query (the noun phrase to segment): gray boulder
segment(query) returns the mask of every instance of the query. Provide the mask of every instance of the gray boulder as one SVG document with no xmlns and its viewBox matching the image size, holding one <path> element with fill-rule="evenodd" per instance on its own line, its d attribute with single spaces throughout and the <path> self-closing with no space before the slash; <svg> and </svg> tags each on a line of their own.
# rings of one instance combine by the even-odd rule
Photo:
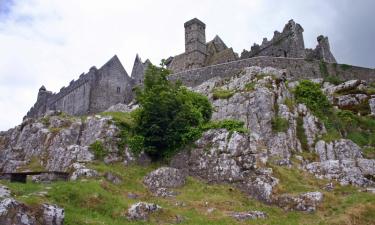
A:
<svg viewBox="0 0 375 225">
<path fill-rule="evenodd" d="M 268 217 L 267 214 L 261 211 L 250 211 L 246 212 L 236 212 L 230 213 L 230 217 L 231 216 L 237 220 L 241 221 L 257 219 L 264 219 Z"/>
<path fill-rule="evenodd" d="M 371 176 L 375 176 L 375 171 L 374 167 L 375 163 L 375 160 L 365 159 L 359 159 L 357 160 L 328 160 L 320 162 L 313 162 L 306 165 L 305 168 L 307 171 L 313 174 L 318 178 L 324 179 L 336 180 L 342 185 L 352 185 L 364 187 L 373 186 L 375 183 L 371 180 L 366 177 Z"/>
<path fill-rule="evenodd" d="M 122 178 L 119 176 L 110 172 L 108 172 L 104 174 L 105 179 L 110 182 L 117 185 L 122 183 Z"/>
<path fill-rule="evenodd" d="M 308 193 L 304 193 L 297 196 L 286 194 L 279 196 L 276 201 L 276 204 L 285 210 L 290 211 L 297 210 L 295 211 L 315 212 L 319 204 L 323 201 L 323 194 L 320 192 L 306 192 Z"/>
<path fill-rule="evenodd" d="M 70 180 L 74 181 L 80 178 L 91 178 L 96 177 L 99 175 L 97 171 L 92 169 L 87 168 L 83 165 L 79 163 L 74 163 L 72 167 L 74 170 L 70 178 Z"/>
<path fill-rule="evenodd" d="M 168 190 L 168 188 L 175 188 L 180 187 L 184 185 L 186 181 L 186 174 L 185 174 L 180 170 L 175 168 L 167 167 L 162 167 L 158 169 L 151 172 L 144 178 L 143 182 L 148 188 L 148 189 L 156 195 L 161 197 L 165 197 L 174 196 L 173 192 Z"/>
<path fill-rule="evenodd" d="M 349 95 L 344 95 L 336 97 L 334 101 L 334 102 L 338 107 L 343 108 L 357 105 L 363 102 L 367 99 L 368 99 L 368 96 L 364 94 L 347 94 Z"/>
<path fill-rule="evenodd" d="M 341 139 L 339 140 L 327 143 L 325 141 L 321 140 L 316 143 L 315 148 L 315 152 L 319 155 L 320 159 L 320 161 L 333 160 L 346 160 L 353 159 L 362 158 L 362 151 L 360 147 L 352 141 L 347 139 Z"/>
<path fill-rule="evenodd" d="M 257 158 L 262 156 L 262 153 L 257 153 L 256 148 L 256 144 L 252 145 L 252 139 L 245 135 L 237 132 L 232 133 L 224 129 L 208 130 L 203 134 L 202 138 L 195 142 L 195 148 L 190 151 L 184 151 L 174 156 L 171 162 L 171 166 L 178 168 L 182 170 L 189 175 L 203 179 L 211 183 L 226 183 L 233 184 L 254 198 L 267 202 L 271 202 L 272 192 L 273 188 L 277 185 L 278 180 L 272 176 L 272 169 L 267 169 L 257 168 L 256 163 Z"/>
<path fill-rule="evenodd" d="M 127 218 L 130 220 L 146 220 L 148 219 L 150 214 L 155 212 L 161 210 L 162 208 L 156 204 L 153 203 L 139 202 L 135 204 L 134 204 L 128 209 Z"/>
<path fill-rule="evenodd" d="M 370 111 L 371 109 L 371 115 L 374 116 L 375 116 L 375 96 L 371 96 L 373 97 L 369 100 Z"/>
<path fill-rule="evenodd" d="M 44 204 L 40 207 L 42 208 L 43 216 L 43 220 L 45 225 L 63 225 L 64 223 L 64 218 L 65 214 L 64 213 L 64 209 L 59 207 L 55 205 Z"/>
<path fill-rule="evenodd" d="M 32 215 L 32 211 L 25 205 L 11 198 L 7 198 L 0 201 L 0 224 L 4 224 L 4 225 L 8 224 L 15 225 L 34 225 L 38 224 L 36 218 Z"/>
<path fill-rule="evenodd" d="M 10 191 L 6 186 L 0 185 L 0 199 L 6 198 L 10 197 L 11 192 Z"/>
</svg>

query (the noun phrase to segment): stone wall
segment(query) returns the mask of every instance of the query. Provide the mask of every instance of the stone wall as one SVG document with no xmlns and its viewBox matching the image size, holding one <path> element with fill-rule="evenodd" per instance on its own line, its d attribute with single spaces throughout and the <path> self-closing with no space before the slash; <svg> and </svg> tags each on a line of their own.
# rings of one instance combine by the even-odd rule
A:
<svg viewBox="0 0 375 225">
<path fill-rule="evenodd" d="M 254 44 L 251 48 L 251 51 L 244 50 L 241 55 L 241 58 L 248 58 L 258 56 L 284 57 L 299 58 L 305 58 L 305 50 L 304 43 L 303 34 L 302 34 L 304 30 L 300 24 L 296 23 L 291 19 L 285 26 L 282 32 L 275 31 L 273 38 L 269 41 L 265 37 L 261 45 Z"/>
<path fill-rule="evenodd" d="M 42 116 L 47 110 L 59 110 L 72 115 L 83 115 L 91 113 L 95 113 L 104 111 L 113 105 L 120 103 L 128 103 L 133 99 L 132 86 L 133 81 L 128 75 L 118 58 L 114 56 L 98 70 L 93 66 L 88 73 L 80 75 L 79 79 L 75 81 L 73 79 L 67 87 L 62 87 L 58 93 L 52 93 L 46 90 L 44 86 L 39 90 L 37 101 L 27 114 L 26 117 L 36 118 Z"/>
<path fill-rule="evenodd" d="M 315 49 L 305 49 L 303 34 L 303 29 L 301 25 L 290 20 L 285 26 L 282 32 L 275 31 L 272 39 L 268 41 L 265 37 L 261 45 L 255 44 L 252 46 L 250 51 L 244 50 L 241 54 L 241 59 L 242 59 L 260 56 L 280 57 L 291 58 L 305 58 L 313 60 L 322 60 L 326 62 L 332 63 L 336 63 L 336 59 L 331 52 L 328 38 L 320 34 L 317 38 L 318 44 Z"/>
<path fill-rule="evenodd" d="M 120 103 L 129 103 L 133 97 L 132 94 L 132 82 L 130 78 L 117 57 L 115 56 L 101 68 L 96 72 L 95 78 L 92 83 L 92 86 L 90 100 L 90 109 L 89 113 L 95 113 L 104 111 L 113 105 Z"/>
<path fill-rule="evenodd" d="M 333 63 L 323 63 L 317 60 L 308 60 L 300 58 L 294 58 L 272 57 L 263 56 L 259 57 L 255 57 L 216 65 L 209 66 L 202 68 L 185 71 L 169 75 L 169 79 L 173 81 L 179 80 L 188 86 L 197 86 L 205 81 L 218 76 L 223 78 L 232 76 L 240 73 L 243 68 L 252 66 L 271 67 L 287 70 L 287 79 L 294 80 L 312 78 L 321 78 L 328 75 L 338 76 L 344 79 L 359 79 L 371 82 L 375 82 L 375 70 L 366 68 L 345 65 Z"/>
</svg>

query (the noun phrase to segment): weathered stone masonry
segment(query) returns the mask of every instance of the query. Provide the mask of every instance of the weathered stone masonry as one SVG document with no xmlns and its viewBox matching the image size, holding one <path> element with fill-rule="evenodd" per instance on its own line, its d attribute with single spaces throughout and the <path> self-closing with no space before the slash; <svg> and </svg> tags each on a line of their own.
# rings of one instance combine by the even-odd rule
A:
<svg viewBox="0 0 375 225">
<path fill-rule="evenodd" d="M 169 79 L 173 81 L 180 80 L 184 84 L 188 86 L 196 86 L 214 77 L 231 77 L 236 74 L 240 73 L 243 68 L 252 66 L 271 67 L 282 69 L 286 69 L 287 79 L 293 80 L 313 78 L 323 78 L 327 75 L 321 69 L 323 63 L 327 69 L 327 73 L 333 76 L 337 76 L 345 80 L 354 79 L 359 79 L 371 82 L 375 82 L 375 69 L 364 68 L 353 66 L 349 66 L 333 63 L 326 63 L 316 60 L 311 60 L 294 58 L 272 57 L 263 56 L 259 57 L 256 57 L 234 61 L 226 63 L 204 67 L 204 68 L 195 69 L 184 71 L 170 75 Z"/>
<path fill-rule="evenodd" d="M 129 103 L 133 98 L 132 88 L 141 81 L 143 82 L 143 77 L 144 71 L 149 62 L 148 60 L 143 64 L 137 54 L 132 73 L 132 77 L 129 76 L 116 55 L 113 57 L 99 69 L 92 67 L 87 74 L 81 74 L 78 80 L 70 82 L 69 86 L 61 88 L 59 93 L 53 93 L 49 91 L 43 86 L 39 89 L 37 101 L 27 114 L 26 117 L 36 118 L 42 116 L 47 110 L 59 110 L 72 115 L 83 115 L 93 113 L 101 112 L 107 109 L 111 106 L 120 103 Z"/>
<path fill-rule="evenodd" d="M 296 23 L 291 19 L 284 27 L 283 32 L 275 31 L 273 38 L 269 41 L 264 37 L 261 45 L 255 44 L 252 46 L 250 51 L 244 50 L 241 55 L 241 59 L 242 59 L 260 56 L 280 57 L 291 58 L 306 58 L 312 60 L 321 60 L 325 62 L 332 63 L 336 63 L 336 60 L 331 52 L 329 43 L 328 38 L 321 35 L 317 36 L 318 46 L 314 49 L 305 49 L 303 34 L 304 30 L 300 24 Z"/>
<path fill-rule="evenodd" d="M 195 18 L 184 23 L 185 35 L 185 52 L 173 57 L 169 57 L 164 64 L 174 73 L 168 77 L 171 81 L 180 80 L 187 86 L 196 86 L 214 77 L 230 77 L 241 72 L 243 68 L 251 66 L 270 67 L 285 69 L 287 78 L 293 80 L 304 78 L 322 78 L 329 75 L 336 76 L 346 80 L 351 79 L 359 79 L 371 82 L 375 81 L 375 70 L 366 68 L 338 64 L 330 50 L 328 38 L 321 35 L 317 37 L 318 43 L 316 49 L 305 49 L 302 26 L 292 20 L 287 23 L 282 32 L 275 31 L 273 38 L 269 41 L 265 38 L 261 45 L 254 44 L 249 51 L 245 50 L 241 53 L 241 58 L 216 35 L 213 40 L 206 42 L 205 30 L 207 26 L 201 21 Z M 133 90 L 134 86 L 143 84 L 145 70 L 151 62 L 147 60 L 143 63 L 137 54 L 130 78 L 116 55 L 99 69 L 92 67 L 89 72 L 80 76 L 78 80 L 70 82 L 69 86 L 61 88 L 59 93 L 52 93 L 43 86 L 39 89 L 37 101 L 25 117 L 39 117 L 49 110 L 59 110 L 74 115 L 83 115 L 101 112 L 118 103 L 128 103 L 133 100 L 134 96 Z"/>
</svg>

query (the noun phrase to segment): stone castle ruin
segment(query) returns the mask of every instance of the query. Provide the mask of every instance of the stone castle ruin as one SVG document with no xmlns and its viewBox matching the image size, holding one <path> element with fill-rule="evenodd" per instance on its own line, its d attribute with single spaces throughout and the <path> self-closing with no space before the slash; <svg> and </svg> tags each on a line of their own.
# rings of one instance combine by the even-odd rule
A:
<svg viewBox="0 0 375 225">
<path fill-rule="evenodd" d="M 73 115 L 83 115 L 102 112 L 109 108 L 111 106 L 120 103 L 129 103 L 133 98 L 132 87 L 143 82 L 143 77 L 145 69 L 150 62 L 148 59 L 143 63 L 137 54 L 130 78 L 116 55 L 99 69 L 95 67 L 91 67 L 88 73 L 80 75 L 78 80 L 70 82 L 69 86 L 61 88 L 59 93 L 53 93 L 49 91 L 43 86 L 39 89 L 37 101 L 27 114 L 26 117 L 36 118 L 41 116 L 50 110 L 58 110 Z"/>
<path fill-rule="evenodd" d="M 269 42 L 265 37 L 261 45 L 254 44 L 250 51 L 244 50 L 240 57 L 217 36 L 207 43 L 205 33 L 206 25 L 196 18 L 184 23 L 185 33 L 185 52 L 165 60 L 165 64 L 172 72 L 168 79 L 181 81 L 188 86 L 195 86 L 214 77 L 229 77 L 240 72 L 245 67 L 253 66 L 281 68 L 287 71 L 286 75 L 288 79 L 313 78 L 321 78 L 329 75 L 338 76 L 344 79 L 359 79 L 367 81 L 375 81 L 375 70 L 366 68 L 337 64 L 335 58 L 331 52 L 328 38 L 321 35 L 317 37 L 318 43 L 316 49 L 305 49 L 302 26 L 292 20 L 287 23 L 282 32 L 275 31 L 273 38 Z M 83 115 L 101 112 L 116 104 L 131 102 L 134 97 L 133 88 L 137 85 L 142 85 L 145 71 L 151 62 L 147 59 L 144 63 L 137 54 L 130 77 L 116 55 L 99 69 L 92 67 L 88 73 L 80 75 L 79 80 L 71 81 L 68 87 L 61 88 L 59 93 L 52 93 L 43 86 L 39 89 L 37 101 L 27 114 L 25 118 L 38 118 L 50 110 L 59 110 L 72 115 Z"/>
<path fill-rule="evenodd" d="M 303 58 L 313 60 L 321 60 L 328 63 L 336 63 L 336 60 L 331 52 L 329 43 L 328 38 L 321 35 L 317 37 L 318 45 L 314 50 L 310 49 L 305 49 L 303 34 L 304 30 L 300 24 L 296 23 L 291 19 L 285 26 L 282 32 L 275 31 L 273 38 L 269 41 L 264 37 L 261 45 L 255 44 L 252 46 L 250 51 L 244 50 L 241 55 L 241 59 L 244 59 L 259 56 L 283 57 L 288 58 Z"/>
</svg>

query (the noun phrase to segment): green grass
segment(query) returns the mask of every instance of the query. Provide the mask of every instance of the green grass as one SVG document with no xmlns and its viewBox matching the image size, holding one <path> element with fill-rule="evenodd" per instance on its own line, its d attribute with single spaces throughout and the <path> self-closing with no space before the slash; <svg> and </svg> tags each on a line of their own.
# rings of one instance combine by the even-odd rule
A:
<svg viewBox="0 0 375 225">
<path fill-rule="evenodd" d="M 214 100 L 221 99 L 228 99 L 234 95 L 235 91 L 231 90 L 228 90 L 220 88 L 215 88 L 213 91 L 213 98 Z"/>
<path fill-rule="evenodd" d="M 255 82 L 252 82 L 245 84 L 245 90 L 249 92 L 255 90 L 255 87 L 256 83 Z"/>
<path fill-rule="evenodd" d="M 89 150 L 92 151 L 95 157 L 95 159 L 102 160 L 103 160 L 106 155 L 108 154 L 107 151 L 104 146 L 102 142 L 98 140 L 96 140 L 96 141 L 91 144 L 90 143 Z"/>
<path fill-rule="evenodd" d="M 221 120 L 211 121 L 206 124 L 203 125 L 202 130 L 205 131 L 209 130 L 210 129 L 226 129 L 231 132 L 235 132 L 234 131 L 241 133 L 246 133 L 250 132 L 244 127 L 244 122 L 236 120 L 227 119 L 225 120 Z"/>
<path fill-rule="evenodd" d="M 284 102 L 284 104 L 288 107 L 290 111 L 293 111 L 295 107 L 296 103 L 295 103 L 294 99 L 290 98 L 286 98 Z"/>
<path fill-rule="evenodd" d="M 102 116 L 108 116 L 112 117 L 112 118 L 116 123 L 120 123 L 127 126 L 131 127 L 134 126 L 134 119 L 132 117 L 131 113 L 119 112 L 103 112 L 99 114 Z"/>
<path fill-rule="evenodd" d="M 17 199 L 35 207 L 39 204 L 49 202 L 65 208 L 65 225 L 103 224 L 107 225 L 140 224 L 174 224 L 176 215 L 182 216 L 184 220 L 181 224 L 201 225 L 208 224 L 216 225 L 237 224 L 281 224 L 285 225 L 312 224 L 369 224 L 374 219 L 375 211 L 375 195 L 358 191 L 352 187 L 338 187 L 332 192 L 324 192 L 324 202 L 315 213 L 291 212 L 285 212 L 276 206 L 264 204 L 249 197 L 230 185 L 218 184 L 208 184 L 192 177 L 188 177 L 186 184 L 182 187 L 174 190 L 180 193 L 176 198 L 160 198 L 151 196 L 142 183 L 143 176 L 161 165 L 155 164 L 147 167 L 133 166 L 124 166 L 120 164 L 106 165 L 102 163 L 97 163 L 90 166 L 101 173 L 110 172 L 118 174 L 124 181 L 119 185 L 115 185 L 108 182 L 103 178 L 80 180 L 73 182 L 56 182 L 49 184 L 37 184 L 30 182 L 25 184 L 0 181 L 10 188 L 12 192 Z M 329 181 L 319 180 L 305 172 L 295 169 L 269 165 L 273 168 L 274 174 L 281 182 L 275 192 L 280 193 L 289 193 L 296 194 L 308 191 L 321 191 L 321 187 Z M 124 216 L 129 206 L 139 201 L 153 202 L 163 207 L 162 211 L 152 215 L 149 221 L 143 222 L 128 221 Z M 251 220 L 244 222 L 237 221 L 226 215 L 230 212 L 258 210 L 266 212 L 270 217 L 266 219 Z M 126 196 L 129 192 L 139 194 L 139 199 L 130 199 Z M 44 191 L 49 193 L 43 197 L 36 194 Z M 210 207 L 216 209 L 211 213 L 206 212 Z M 347 223 L 353 220 L 357 223 Z M 182 206 L 177 203 L 184 202 Z"/>
<path fill-rule="evenodd" d="M 275 132 L 286 132 L 288 130 L 289 126 L 289 121 L 281 117 L 277 116 L 273 118 L 271 122 L 272 124 L 272 130 Z"/>
<path fill-rule="evenodd" d="M 297 118 L 297 122 L 296 133 L 297 137 L 299 140 L 300 141 L 302 150 L 308 150 L 308 146 L 307 137 L 305 133 L 305 131 L 303 125 L 303 120 L 302 116 L 300 116 Z"/>
<path fill-rule="evenodd" d="M 366 158 L 375 159 L 375 147 L 364 147 L 363 149 L 363 153 Z"/>
</svg>

